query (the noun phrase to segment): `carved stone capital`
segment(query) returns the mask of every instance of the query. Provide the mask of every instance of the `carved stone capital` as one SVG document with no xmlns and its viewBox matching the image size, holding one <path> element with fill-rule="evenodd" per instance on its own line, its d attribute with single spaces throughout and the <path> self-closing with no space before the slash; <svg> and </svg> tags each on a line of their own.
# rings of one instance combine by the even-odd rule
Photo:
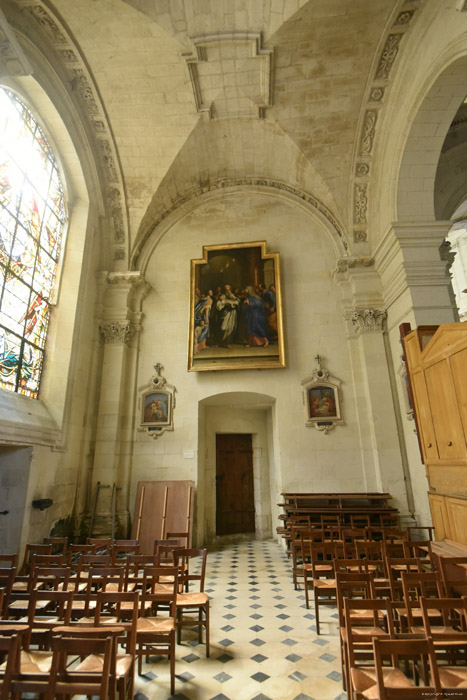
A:
<svg viewBox="0 0 467 700">
<path fill-rule="evenodd" d="M 365 308 L 367 309 L 355 309 L 351 317 L 352 323 L 357 334 L 383 331 L 384 323 L 387 317 L 387 312 L 383 309 Z"/>
<path fill-rule="evenodd" d="M 128 345 L 134 335 L 141 330 L 141 325 L 128 321 L 118 321 L 114 322 L 103 322 L 99 324 L 99 329 L 101 340 L 104 344 L 124 344 Z"/>
<path fill-rule="evenodd" d="M 347 256 L 339 259 L 337 263 L 336 270 L 338 272 L 346 272 L 350 269 L 357 267 L 369 267 L 373 266 L 374 262 L 373 258 L 366 256 Z"/>
</svg>

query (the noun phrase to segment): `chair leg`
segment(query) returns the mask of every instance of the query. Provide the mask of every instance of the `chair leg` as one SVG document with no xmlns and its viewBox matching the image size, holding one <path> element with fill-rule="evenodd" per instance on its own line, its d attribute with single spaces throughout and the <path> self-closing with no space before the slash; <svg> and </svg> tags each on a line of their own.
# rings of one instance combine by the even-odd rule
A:
<svg viewBox="0 0 467 700">
<path fill-rule="evenodd" d="M 304 586 L 305 592 L 306 608 L 309 609 L 309 598 L 308 579 L 307 571 L 308 570 L 304 569 Z"/>
<path fill-rule="evenodd" d="M 319 613 L 319 605 L 317 592 L 317 588 L 315 586 L 314 591 L 315 612 L 316 628 L 316 630 L 318 635 L 320 634 Z"/>
<path fill-rule="evenodd" d="M 210 654 L 210 618 L 209 605 L 209 601 L 208 601 L 205 607 L 205 611 L 206 633 L 206 657 L 209 658 Z"/>
<path fill-rule="evenodd" d="M 171 690 L 171 695 L 175 695 L 175 631 L 174 629 L 173 636 L 170 642 L 170 650 L 169 654 L 170 664 Z"/>
</svg>

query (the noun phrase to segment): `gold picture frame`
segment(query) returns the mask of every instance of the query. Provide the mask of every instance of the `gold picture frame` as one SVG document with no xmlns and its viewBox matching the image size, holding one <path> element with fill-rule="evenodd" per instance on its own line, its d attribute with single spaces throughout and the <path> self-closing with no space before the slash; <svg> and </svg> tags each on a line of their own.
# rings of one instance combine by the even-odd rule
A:
<svg viewBox="0 0 467 700">
<path fill-rule="evenodd" d="M 284 342 L 282 319 L 282 305 L 279 252 L 267 252 L 266 241 L 203 246 L 203 258 L 191 260 L 189 349 L 188 353 L 188 371 L 199 371 L 251 369 L 276 369 L 285 367 Z"/>
</svg>

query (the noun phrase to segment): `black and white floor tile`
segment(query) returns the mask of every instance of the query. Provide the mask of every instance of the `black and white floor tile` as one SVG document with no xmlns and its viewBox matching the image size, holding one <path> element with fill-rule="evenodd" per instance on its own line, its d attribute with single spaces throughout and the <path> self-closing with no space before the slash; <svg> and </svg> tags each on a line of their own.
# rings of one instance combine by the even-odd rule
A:
<svg viewBox="0 0 467 700">
<path fill-rule="evenodd" d="M 143 666 L 144 675 L 135 677 L 135 700 L 162 700 L 173 697 L 178 700 L 343 700 L 347 697 L 342 688 L 341 670 L 336 608 L 326 607 L 322 615 L 321 636 L 316 635 L 313 609 L 306 610 L 303 591 L 295 591 L 292 584 L 291 565 L 279 544 L 274 541 L 252 541 L 226 547 L 208 554 L 207 591 L 211 598 L 211 657 L 206 659 L 204 644 L 198 645 L 197 640 L 186 631 L 182 644 L 177 647 L 176 680 L 176 695 L 170 696 L 168 659 L 157 659 Z"/>
</svg>

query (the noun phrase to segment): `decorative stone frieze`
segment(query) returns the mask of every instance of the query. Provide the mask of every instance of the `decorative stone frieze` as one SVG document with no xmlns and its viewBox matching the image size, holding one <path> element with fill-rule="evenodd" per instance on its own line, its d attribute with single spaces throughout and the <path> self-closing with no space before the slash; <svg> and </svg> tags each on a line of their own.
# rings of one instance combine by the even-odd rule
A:
<svg viewBox="0 0 467 700">
<path fill-rule="evenodd" d="M 29 63 L 21 48 L 21 47 L 3 12 L 0 9 L 0 75 L 19 76 L 30 75 L 32 71 Z"/>
<path fill-rule="evenodd" d="M 414 14 L 414 10 L 407 10 L 402 12 L 398 15 L 398 16 L 396 20 L 395 25 L 407 25 L 411 20 Z"/>
<path fill-rule="evenodd" d="M 360 147 L 360 155 L 371 155 L 372 152 L 375 134 L 375 129 L 377 118 L 377 110 L 367 110 L 363 126 Z"/>
<path fill-rule="evenodd" d="M 355 243 L 363 243 L 367 241 L 368 239 L 368 235 L 367 231 L 362 229 L 357 229 L 359 230 L 354 230 L 353 235 L 353 239 Z"/>
<path fill-rule="evenodd" d="M 131 267 L 136 268 L 139 263 L 139 257 L 145 244 L 162 221 L 184 204 L 205 194 L 232 187 L 245 187 L 249 186 L 270 188 L 288 193 L 302 200 L 314 208 L 330 222 L 340 239 L 345 252 L 349 247 L 343 229 L 333 214 L 322 202 L 305 191 L 283 182 L 265 178 L 242 178 L 230 179 L 226 178 L 203 186 L 192 189 L 184 195 L 176 199 L 171 207 L 167 207 L 159 217 L 155 217 L 154 223 L 136 245 Z"/>
<path fill-rule="evenodd" d="M 367 256 L 361 256 L 357 257 L 353 256 L 347 256 L 349 257 L 344 257 L 338 260 L 336 268 L 336 272 L 345 272 L 352 268 L 361 267 L 370 267 L 374 265 L 374 261 L 371 257 Z"/>
<path fill-rule="evenodd" d="M 387 311 L 382 309 L 367 308 L 365 309 L 355 309 L 351 317 L 352 323 L 357 334 L 376 332 L 381 332 L 383 329 L 384 323 L 387 317 Z"/>
<path fill-rule="evenodd" d="M 369 98 L 370 102 L 379 103 L 381 103 L 383 100 L 385 92 L 385 89 L 381 87 L 373 87 L 370 92 L 370 94 Z"/>
<path fill-rule="evenodd" d="M 354 194 L 354 224 L 367 224 L 367 211 L 368 203 L 367 190 L 368 188 L 366 184 L 356 184 Z"/>
<path fill-rule="evenodd" d="M 356 166 L 356 176 L 359 177 L 365 177 L 369 175 L 370 167 L 368 163 L 362 162 L 358 162 Z"/>
<path fill-rule="evenodd" d="M 117 188 L 113 187 L 107 191 L 107 198 L 113 221 L 114 227 L 114 233 L 115 241 L 121 243 L 125 241 L 124 221 L 121 203 L 121 193 Z"/>
<path fill-rule="evenodd" d="M 105 344 L 128 344 L 136 333 L 141 330 L 141 325 L 128 321 L 118 321 L 114 322 L 102 322 L 99 326 L 99 330 L 101 337 L 101 341 Z"/>
<path fill-rule="evenodd" d="M 399 45 L 403 35 L 400 33 L 395 34 L 390 34 L 388 37 L 379 61 L 375 76 L 376 79 L 388 79 L 399 49 Z"/>
</svg>

